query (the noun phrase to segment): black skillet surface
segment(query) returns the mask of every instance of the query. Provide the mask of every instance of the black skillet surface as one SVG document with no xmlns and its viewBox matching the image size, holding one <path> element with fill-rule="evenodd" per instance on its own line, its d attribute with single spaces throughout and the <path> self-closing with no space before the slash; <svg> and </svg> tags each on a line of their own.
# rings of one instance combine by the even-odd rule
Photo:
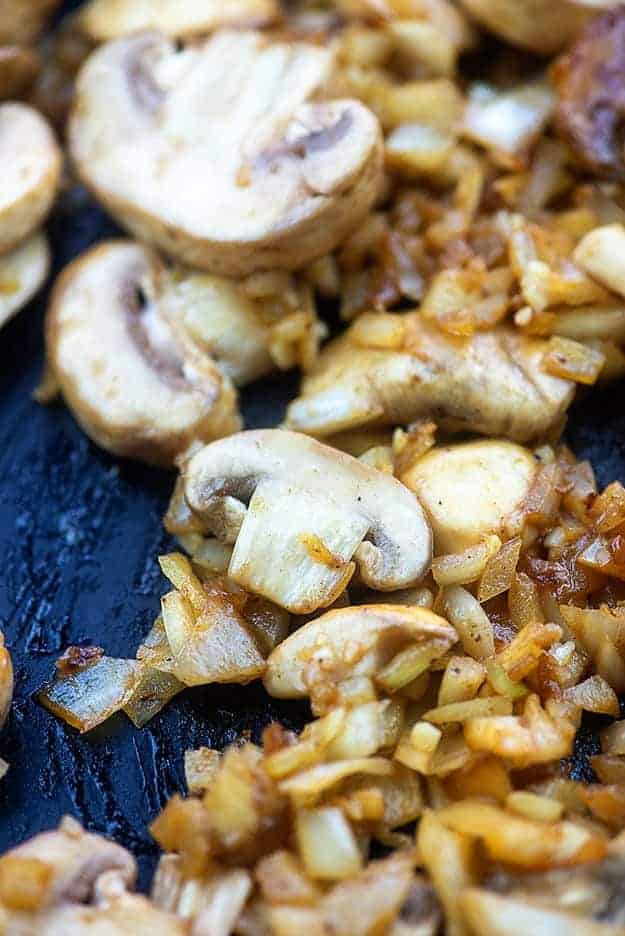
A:
<svg viewBox="0 0 625 936">
<path fill-rule="evenodd" d="M 173 481 L 169 474 L 109 457 L 89 442 L 63 406 L 41 407 L 30 399 L 42 370 L 42 324 L 46 294 L 4 329 L 0 337 L 0 619 L 16 668 L 16 695 L 9 722 L 0 739 L 0 755 L 11 763 L 10 773 L 0 784 L 0 852 L 57 822 L 65 813 L 72 813 L 90 829 L 100 831 L 132 849 L 139 860 L 143 886 L 147 884 L 156 853 L 146 827 L 170 795 L 184 789 L 183 750 L 204 744 L 221 748 L 247 731 L 256 739 L 267 722 L 277 718 L 296 728 L 307 712 L 303 705 L 272 701 L 258 685 L 187 690 L 140 732 L 121 715 L 83 737 L 39 707 L 31 695 L 53 671 L 55 659 L 68 644 L 100 644 L 110 655 L 131 656 L 154 619 L 165 587 L 155 557 L 174 546 L 160 524 Z M 578 456 L 592 459 L 601 485 L 617 478 L 625 482 L 625 412 L 622 383 L 594 390 L 574 406 L 566 436 Z M 60 204 L 49 225 L 56 270 L 93 243 L 117 232 L 109 220 L 86 196 L 73 197 Z M 244 394 L 243 406 L 247 427 L 275 426 L 296 389 L 296 378 L 284 377 L 254 385 Z M 591 728 L 586 728 L 579 739 L 572 774 L 589 777 L 587 756 L 598 748 Z"/>
</svg>

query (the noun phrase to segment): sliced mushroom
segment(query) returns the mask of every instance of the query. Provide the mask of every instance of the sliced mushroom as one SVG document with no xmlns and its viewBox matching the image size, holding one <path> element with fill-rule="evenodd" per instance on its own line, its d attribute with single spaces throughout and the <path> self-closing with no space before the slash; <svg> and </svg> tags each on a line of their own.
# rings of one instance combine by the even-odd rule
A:
<svg viewBox="0 0 625 936">
<path fill-rule="evenodd" d="M 555 124 L 560 134 L 571 146 L 584 167 L 597 174 L 621 180 L 625 179 L 625 155 L 622 136 L 622 128 L 625 111 L 625 6 L 616 5 L 590 22 L 567 53 L 558 60 L 552 75 L 559 98 Z"/>
<path fill-rule="evenodd" d="M 274 268 L 295 269 L 331 251 L 363 218 L 377 195 L 382 171 L 381 133 L 376 118 L 360 103 L 348 100 L 318 101 L 332 70 L 332 52 L 306 43 L 271 43 L 259 33 L 221 31 L 205 43 L 178 50 L 170 40 L 155 32 L 109 43 L 90 56 L 78 76 L 75 106 L 69 128 L 70 149 L 80 176 L 121 224 L 189 265 L 220 274 L 237 276 Z"/>
<path fill-rule="evenodd" d="M 48 359 L 67 402 L 84 430 L 95 442 L 113 453 L 167 466 L 194 441 L 204 442 L 239 429 L 235 390 L 208 355 L 202 354 L 164 314 L 159 298 L 159 279 L 163 268 L 157 257 L 136 244 L 111 242 L 100 245 L 69 265 L 55 285 L 47 318 L 46 331 Z"/>
<path fill-rule="evenodd" d="M 186 500 L 192 510 L 220 540 L 235 543 L 228 573 L 233 580 L 295 613 L 308 613 L 331 604 L 346 587 L 357 565 L 364 583 L 379 591 L 391 591 L 412 584 L 426 572 L 431 558 L 431 532 L 418 499 L 395 479 L 305 436 L 280 430 L 247 431 L 206 447 L 192 458 L 184 472 Z"/>
<path fill-rule="evenodd" d="M 0 191 L 0 255 L 10 251 L 39 227 L 48 213 L 57 191 L 62 165 L 62 155 L 49 125 L 35 110 L 23 104 L 10 102 L 0 105 L 0 163 L 2 167 L 2 187 Z"/>
<path fill-rule="evenodd" d="M 31 43 L 39 37 L 49 17 L 61 4 L 63 0 L 0 0 L 0 43 Z"/>
<path fill-rule="evenodd" d="M 370 316 L 358 320 L 345 335 L 330 343 L 303 382 L 301 395 L 287 410 L 287 427 L 320 436 L 368 425 L 408 423 L 423 417 L 433 418 L 444 431 L 469 431 L 524 442 L 544 436 L 559 425 L 574 395 L 574 383 L 548 375 L 541 369 L 546 340 L 526 337 L 506 325 L 465 339 L 448 336 L 425 321 L 420 314 Z M 380 319 L 398 324 L 397 350 L 380 349 L 375 343 L 376 325 Z"/>
<path fill-rule="evenodd" d="M 500 896 L 476 888 L 467 890 L 461 897 L 461 906 L 472 931 L 483 936 L 524 936 L 541 933 L 551 936 L 622 936 L 623 927 L 606 922 L 584 919 L 574 914 L 558 911 L 535 905 L 526 901 Z"/>
<path fill-rule="evenodd" d="M 582 7 L 567 0 L 553 0 L 547 4 L 542 0 L 461 0 L 462 7 L 482 25 L 490 31 L 511 43 L 539 54 L 548 55 L 560 50 L 577 34 L 588 17 L 588 11 Z"/>
<path fill-rule="evenodd" d="M 520 508 L 528 495 L 537 470 L 537 463 L 532 453 L 518 445 L 505 441 L 484 440 L 462 444 L 436 447 L 419 459 L 401 478 L 402 482 L 418 495 L 432 526 L 437 553 L 458 553 L 480 542 L 486 534 L 504 534 L 506 521 Z"/>
<path fill-rule="evenodd" d="M 44 885 L 40 890 L 34 909 L 40 909 L 64 902 L 86 903 L 93 898 L 96 880 L 105 872 L 115 870 L 125 884 L 132 885 L 136 876 L 136 862 L 126 849 L 97 835 L 87 833 L 78 822 L 70 818 L 65 818 L 58 829 L 40 834 L 4 854 L 0 859 L 3 881 L 12 873 L 19 874 L 20 866 L 30 862 L 37 862 L 42 870 L 40 878 Z M 2 897 L 6 904 L 6 891 Z"/>
<path fill-rule="evenodd" d="M 40 69 L 40 61 L 37 53 L 30 49 L 15 45 L 0 46 L 0 100 L 20 97 L 32 85 Z"/>
<path fill-rule="evenodd" d="M 170 36 L 184 38 L 207 34 L 223 27 L 244 25 L 249 27 L 264 25 L 276 20 L 280 13 L 278 0 L 183 0 L 102 0 L 89 0 L 79 15 L 79 26 L 86 35 L 95 42 L 107 41 L 144 30 L 159 30 Z"/>
<path fill-rule="evenodd" d="M 50 265 L 50 251 L 45 235 L 37 234 L 9 253 L 0 257 L 0 328 L 35 296 L 43 284 L 48 274 Z"/>
<path fill-rule="evenodd" d="M 3 633 L 0 630 L 0 730 L 4 725 L 7 718 L 12 700 L 14 687 L 14 678 L 11 658 L 9 652 L 5 646 Z"/>
<path fill-rule="evenodd" d="M 455 629 L 442 618 L 428 610 L 421 607 L 377 604 L 375 605 L 343 608 L 330 611 L 300 628 L 275 649 L 268 659 L 264 680 L 267 691 L 276 698 L 299 698 L 309 695 L 311 683 L 311 669 L 317 666 L 322 670 L 326 681 L 333 685 L 353 676 L 374 677 L 402 649 L 416 642 L 437 641 L 444 645 L 442 653 L 458 640 Z"/>
</svg>

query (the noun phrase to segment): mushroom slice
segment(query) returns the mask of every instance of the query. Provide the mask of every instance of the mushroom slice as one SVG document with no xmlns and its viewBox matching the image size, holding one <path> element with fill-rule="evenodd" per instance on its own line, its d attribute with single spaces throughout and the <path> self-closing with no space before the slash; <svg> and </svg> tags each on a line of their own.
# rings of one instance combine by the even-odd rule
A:
<svg viewBox="0 0 625 936">
<path fill-rule="evenodd" d="M 547 4 L 542 0 L 460 0 L 462 7 L 482 25 L 495 34 L 513 44 L 542 55 L 549 55 L 562 49 L 579 31 L 588 17 L 588 11 L 566 0 L 555 0 Z"/>
<path fill-rule="evenodd" d="M 537 471 L 537 462 L 531 452 L 513 443 L 505 441 L 485 440 L 454 445 L 436 447 L 417 460 L 401 478 L 402 482 L 418 495 L 432 526 L 437 553 L 456 553 L 475 545 L 487 534 L 505 533 L 505 523 L 523 504 L 529 493 Z"/>
<path fill-rule="evenodd" d="M 36 40 L 42 31 L 48 18 L 61 4 L 63 0 L 0 0 L 0 43 L 21 43 L 28 44 Z"/>
<path fill-rule="evenodd" d="M 16 98 L 25 92 L 33 83 L 40 69 L 40 61 L 37 53 L 30 49 L 15 45 L 0 45 L 0 100 Z"/>
<path fill-rule="evenodd" d="M 156 29 L 172 37 L 183 38 L 206 34 L 223 27 L 234 26 L 258 26 L 270 23 L 278 18 L 280 13 L 278 0 L 183 0 L 91 0 L 82 10 L 78 18 L 79 28 L 93 41 L 100 42 L 118 38 L 144 30 Z"/>
<path fill-rule="evenodd" d="M 475 888 L 466 890 L 461 897 L 461 907 L 472 931 L 483 936 L 526 936 L 530 933 L 535 934 L 543 933 L 552 936 L 622 936 L 623 930 L 620 926 L 609 923 L 584 919 L 576 915 L 533 904 L 524 899 L 515 899 L 494 894 L 487 891 Z"/>
<path fill-rule="evenodd" d="M 616 5 L 591 21 L 568 52 L 559 59 L 553 71 L 553 79 L 559 98 L 555 124 L 560 134 L 571 146 L 585 168 L 595 173 L 621 180 L 625 179 L 625 156 L 621 131 L 625 109 L 625 7 Z"/>
<path fill-rule="evenodd" d="M 194 441 L 206 441 L 237 430 L 240 425 L 233 386 L 208 356 L 200 352 L 166 316 L 159 300 L 159 279 L 163 268 L 158 258 L 145 248 L 126 242 L 111 242 L 100 245 L 69 265 L 55 285 L 47 318 L 46 329 L 48 359 L 67 402 L 86 433 L 102 447 L 114 453 L 168 466 Z"/>
<path fill-rule="evenodd" d="M 316 680 L 315 675 L 317 669 L 327 683 L 334 686 L 353 676 L 374 677 L 403 649 L 416 643 L 440 641 L 442 653 L 457 641 L 456 630 L 442 618 L 430 611 L 421 607 L 377 604 L 337 609 L 329 612 L 301 627 L 276 648 L 268 659 L 264 680 L 267 691 L 276 698 L 299 698 L 307 696 Z"/>
<path fill-rule="evenodd" d="M 332 72 L 333 56 L 327 49 L 300 42 L 271 42 L 259 33 L 223 30 L 204 43 L 178 50 L 172 41 L 155 32 L 107 43 L 88 59 L 78 77 L 75 105 L 69 128 L 70 149 L 80 176 L 121 224 L 191 266 L 225 275 L 241 276 L 261 269 L 296 269 L 333 250 L 364 217 L 378 193 L 382 170 L 382 145 L 379 125 L 374 115 L 356 100 L 318 100 Z"/>
<path fill-rule="evenodd" d="M 287 410 L 287 427 L 320 436 L 368 425 L 409 423 L 421 418 L 433 418 L 443 431 L 470 431 L 520 442 L 539 439 L 558 426 L 573 398 L 574 383 L 544 373 L 541 362 L 548 342 L 541 338 L 529 338 L 507 325 L 463 339 L 444 334 L 416 312 L 403 315 L 370 315 L 359 319 L 344 335 L 329 344 L 302 383 L 302 393 Z M 382 318 L 385 325 L 397 324 L 399 335 L 396 350 L 376 347 L 376 327 Z"/>
<path fill-rule="evenodd" d="M 345 588 L 354 570 L 352 556 L 366 585 L 379 591 L 392 591 L 416 582 L 428 569 L 431 558 L 431 532 L 418 499 L 391 476 L 364 465 L 352 457 L 299 434 L 277 429 L 245 432 L 204 448 L 191 459 L 184 473 L 186 499 L 192 511 L 223 541 L 235 542 L 228 575 L 238 583 L 296 613 L 308 613 L 332 603 Z"/>
<path fill-rule="evenodd" d="M 57 192 L 62 165 L 62 156 L 51 129 L 45 120 L 33 109 L 24 104 L 11 102 L 0 105 L 0 163 L 3 167 L 0 188 L 0 254 L 7 253 L 38 228 L 47 215 Z"/>
<path fill-rule="evenodd" d="M 8 715 L 13 696 L 14 682 L 12 663 L 10 655 L 4 643 L 4 636 L 0 630 L 0 730 L 4 725 Z"/>
<path fill-rule="evenodd" d="M 44 235 L 38 233 L 10 253 L 0 257 L 0 328 L 29 302 L 42 286 L 48 274 L 50 265 L 50 253 L 48 243 Z"/>
<path fill-rule="evenodd" d="M 40 871 L 38 877 L 40 885 L 36 893 L 31 894 L 30 910 L 42 909 L 65 901 L 81 903 L 90 901 L 93 897 L 95 884 L 100 875 L 114 869 L 125 884 L 133 884 L 136 877 L 136 863 L 130 853 L 120 846 L 100 836 L 85 832 L 76 820 L 66 817 L 58 829 L 38 835 L 4 854 L 0 859 L 1 876 L 3 883 L 15 874 L 16 899 L 19 894 L 19 878 L 28 879 L 23 873 L 37 864 Z M 6 889 L 2 899 L 6 902 Z"/>
</svg>

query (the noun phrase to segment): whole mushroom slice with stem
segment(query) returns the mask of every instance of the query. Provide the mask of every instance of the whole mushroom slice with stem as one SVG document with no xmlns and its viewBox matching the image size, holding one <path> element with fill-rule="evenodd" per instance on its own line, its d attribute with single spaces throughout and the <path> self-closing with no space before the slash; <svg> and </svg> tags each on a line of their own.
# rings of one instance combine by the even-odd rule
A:
<svg viewBox="0 0 625 936">
<path fill-rule="evenodd" d="M 144 30 L 157 29 L 170 36 L 184 38 L 207 34 L 221 27 L 241 26 L 254 27 L 267 25 L 280 19 L 280 6 L 278 0 L 226 0 L 163 0 L 90 0 L 81 10 L 78 17 L 78 25 L 82 32 L 93 41 L 100 42 L 114 39 Z"/>
<path fill-rule="evenodd" d="M 584 3 L 573 0 L 553 0 L 549 3 L 539 0 L 460 0 L 461 6 L 484 27 L 496 35 L 515 45 L 541 55 L 549 55 L 560 50 L 574 38 L 588 18 L 589 10 Z"/>
<path fill-rule="evenodd" d="M 357 568 L 364 583 L 375 590 L 392 591 L 417 582 L 429 568 L 432 548 L 430 528 L 417 497 L 391 476 L 378 471 L 345 454 L 302 435 L 282 430 L 247 431 L 205 447 L 190 459 L 183 473 L 185 495 L 188 505 L 207 530 L 223 542 L 235 544 L 227 573 L 235 582 L 293 612 L 305 614 L 333 603 L 347 586 Z"/>
<path fill-rule="evenodd" d="M 522 336 L 513 326 L 503 326 L 465 338 L 446 335 L 416 312 L 402 315 L 366 315 L 357 320 L 345 334 L 327 345 L 303 382 L 300 396 L 287 408 L 287 427 L 320 437 L 364 426 L 403 424 L 422 418 L 433 418 L 441 429 L 452 432 L 467 431 L 524 442 L 543 438 L 558 428 L 575 394 L 573 382 L 546 374 L 542 366 L 547 340 Z"/>
<path fill-rule="evenodd" d="M 163 267 L 158 257 L 136 244 L 106 242 L 70 264 L 55 284 L 46 321 L 47 359 L 62 393 L 84 431 L 100 446 L 114 453 L 169 467 L 194 442 L 206 442 L 241 428 L 235 390 L 210 357 L 200 351 L 163 311 L 158 286 Z"/>
<path fill-rule="evenodd" d="M 50 252 L 47 240 L 43 234 L 37 233 L 11 252 L 0 257 L 0 328 L 26 305 L 37 293 L 43 284 L 48 274 L 50 266 Z"/>
<path fill-rule="evenodd" d="M 48 214 L 58 189 L 62 167 L 62 155 L 53 133 L 45 119 L 32 108 L 24 104 L 12 102 L 0 104 L 0 163 L 2 167 L 2 178 L 0 186 L 0 256 L 12 250 L 39 227 Z"/>
<path fill-rule="evenodd" d="M 458 641 L 456 631 L 448 622 L 428 609 L 412 606 L 374 604 L 335 609 L 302 626 L 276 648 L 268 658 L 264 681 L 267 692 L 278 698 L 303 698 L 313 693 L 320 682 L 339 693 L 341 683 L 358 678 L 375 679 L 397 655 L 420 645 L 433 647 L 427 664 L 420 663 L 423 672 L 438 653 L 440 657 Z M 411 674 L 410 679 L 416 678 L 420 673 Z"/>
<path fill-rule="evenodd" d="M 188 265 L 220 274 L 238 276 L 269 269 L 296 269 L 331 251 L 359 224 L 378 194 L 382 172 L 382 140 L 377 118 L 359 102 L 350 100 L 323 100 L 323 91 L 333 71 L 333 54 L 327 49 L 301 42 L 273 42 L 259 33 L 221 30 L 206 42 L 180 48 L 162 34 L 150 32 L 118 40 L 99 48 L 86 62 L 78 76 L 75 103 L 69 126 L 70 151 L 81 179 L 124 227 Z"/>
</svg>

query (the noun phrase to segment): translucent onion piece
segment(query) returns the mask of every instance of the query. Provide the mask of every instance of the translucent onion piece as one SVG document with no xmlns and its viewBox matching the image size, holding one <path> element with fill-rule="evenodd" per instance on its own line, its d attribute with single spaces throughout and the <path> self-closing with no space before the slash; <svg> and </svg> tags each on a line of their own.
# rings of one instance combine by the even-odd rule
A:
<svg viewBox="0 0 625 936">
<path fill-rule="evenodd" d="M 103 722 L 126 705 L 132 696 L 141 675 L 141 666 L 137 661 L 102 657 L 90 666 L 68 675 L 58 675 L 37 694 L 37 700 L 52 713 L 83 733 L 92 729 Z"/>
</svg>

